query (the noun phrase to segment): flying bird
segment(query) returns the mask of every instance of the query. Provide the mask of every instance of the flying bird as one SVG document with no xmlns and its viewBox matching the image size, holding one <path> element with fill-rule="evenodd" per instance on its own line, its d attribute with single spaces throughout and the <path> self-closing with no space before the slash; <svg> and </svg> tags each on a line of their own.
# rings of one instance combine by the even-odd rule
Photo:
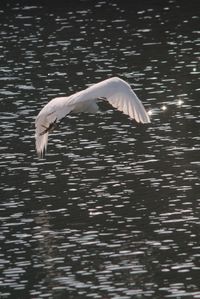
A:
<svg viewBox="0 0 200 299">
<path fill-rule="evenodd" d="M 48 134 L 55 129 L 59 121 L 60 121 L 71 112 L 77 113 L 81 112 L 96 113 L 99 109 L 98 104 L 98 100 L 104 100 L 111 104 L 115 108 L 127 115 L 132 119 L 136 119 L 136 122 L 146 123 L 150 123 L 150 119 L 143 105 L 128 83 L 117 77 L 112 77 L 91 86 L 70 96 L 60 97 L 56 97 L 46 104 L 39 113 L 35 121 L 35 128 L 36 150 L 39 156 L 42 157 L 47 148 L 48 138 Z"/>
</svg>

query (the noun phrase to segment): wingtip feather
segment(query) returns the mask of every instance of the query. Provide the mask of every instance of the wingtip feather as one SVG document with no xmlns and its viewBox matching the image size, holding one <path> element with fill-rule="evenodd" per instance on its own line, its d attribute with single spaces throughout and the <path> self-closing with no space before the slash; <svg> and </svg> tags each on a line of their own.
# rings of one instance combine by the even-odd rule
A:
<svg viewBox="0 0 200 299">
<path fill-rule="evenodd" d="M 36 141 L 35 143 L 36 147 L 36 151 L 39 158 L 43 158 L 45 154 L 45 153 L 47 150 L 48 134 L 49 133 L 46 133 L 43 135 L 38 134 L 37 129 L 36 131 L 36 137 L 35 135 Z"/>
<path fill-rule="evenodd" d="M 44 131 L 44 127 L 46 124 L 48 128 L 48 124 L 47 121 L 44 117 L 40 116 L 36 118 L 35 125 L 36 130 L 35 131 L 35 144 L 36 150 L 38 157 L 43 158 L 44 155 L 47 149 L 48 137 L 48 132 L 44 133 L 46 134 L 41 134 L 42 131 Z"/>
</svg>

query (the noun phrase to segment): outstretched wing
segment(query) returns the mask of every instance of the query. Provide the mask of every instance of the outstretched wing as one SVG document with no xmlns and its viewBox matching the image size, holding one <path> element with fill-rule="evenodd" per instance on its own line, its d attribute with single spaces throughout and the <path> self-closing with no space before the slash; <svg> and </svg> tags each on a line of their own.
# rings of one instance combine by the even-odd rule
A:
<svg viewBox="0 0 200 299">
<path fill-rule="evenodd" d="M 50 101 L 40 112 L 37 117 L 35 122 L 36 130 L 35 136 L 36 140 L 36 147 L 37 153 L 41 156 L 46 149 L 48 140 L 48 134 L 54 127 L 57 121 L 58 121 L 64 117 L 72 111 L 77 112 L 86 111 L 93 112 L 97 110 L 96 99 L 102 98 L 108 101 L 111 105 L 129 116 L 134 119 L 138 122 L 145 123 L 149 123 L 150 121 L 149 117 L 145 110 L 143 105 L 136 95 L 132 90 L 129 84 L 122 80 L 116 77 L 114 77 L 93 85 L 82 91 L 76 93 L 68 97 L 64 97 L 56 98 Z"/>
<path fill-rule="evenodd" d="M 72 105 L 66 105 L 67 99 L 69 98 L 65 97 L 59 97 L 53 99 L 43 107 L 43 108 L 38 115 L 35 121 L 35 134 L 36 150 L 39 156 L 43 156 L 43 154 L 47 147 L 48 139 L 48 135 L 50 131 L 52 131 L 58 121 L 60 120 L 73 110 L 74 106 Z"/>
<path fill-rule="evenodd" d="M 121 111 L 125 114 L 129 115 L 130 118 L 134 119 L 138 122 L 145 123 L 150 123 L 150 118 L 145 110 L 143 105 L 137 96 L 133 91 L 128 83 L 121 79 L 117 77 L 112 78 L 108 79 L 93 85 L 86 89 L 82 91 L 75 94 L 68 98 L 68 104 L 74 105 L 78 105 L 92 99 L 102 98 L 106 100 L 114 107 Z"/>
</svg>

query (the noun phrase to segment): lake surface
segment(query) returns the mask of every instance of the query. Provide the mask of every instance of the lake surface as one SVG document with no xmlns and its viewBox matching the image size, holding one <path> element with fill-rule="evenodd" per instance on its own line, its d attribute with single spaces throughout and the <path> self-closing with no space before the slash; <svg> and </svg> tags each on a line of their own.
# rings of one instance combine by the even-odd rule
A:
<svg viewBox="0 0 200 299">
<path fill-rule="evenodd" d="M 8 1 L 0 4 L 1 35 L 0 44 L 0 151 L 1 188 L 0 205 L 0 298 L 61 298 L 78 299 L 85 298 L 116 299 L 147 298 L 200 298 L 200 170 L 199 65 L 200 54 L 199 23 L 200 1 L 142 1 L 60 1 L 46 5 L 42 2 Z M 40 160 L 35 153 L 34 120 L 41 108 L 53 97 L 73 93 L 110 76 L 118 76 L 130 83 L 147 110 L 151 112 L 151 124 L 141 126 L 103 103 L 102 112 L 96 115 L 70 115 L 56 132 L 50 135 L 47 156 Z"/>
</svg>

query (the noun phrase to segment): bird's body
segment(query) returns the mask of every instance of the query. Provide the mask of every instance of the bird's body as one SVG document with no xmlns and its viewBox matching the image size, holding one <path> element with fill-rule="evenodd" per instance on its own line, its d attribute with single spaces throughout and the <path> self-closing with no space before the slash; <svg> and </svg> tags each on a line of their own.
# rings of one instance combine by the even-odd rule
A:
<svg viewBox="0 0 200 299">
<path fill-rule="evenodd" d="M 41 156 L 46 149 L 48 140 L 48 133 L 54 129 L 58 121 L 59 121 L 72 111 L 76 113 L 83 112 L 95 113 L 98 111 L 98 107 L 97 100 L 102 99 L 108 101 L 111 105 L 138 122 L 145 123 L 149 123 L 150 119 L 141 102 L 131 88 L 130 85 L 123 80 L 117 77 L 113 77 L 93 85 L 85 89 L 70 96 L 66 97 L 58 97 L 53 99 L 45 105 L 38 115 L 35 122 L 36 131 L 35 135 L 36 141 L 36 147 L 37 153 Z"/>
</svg>

